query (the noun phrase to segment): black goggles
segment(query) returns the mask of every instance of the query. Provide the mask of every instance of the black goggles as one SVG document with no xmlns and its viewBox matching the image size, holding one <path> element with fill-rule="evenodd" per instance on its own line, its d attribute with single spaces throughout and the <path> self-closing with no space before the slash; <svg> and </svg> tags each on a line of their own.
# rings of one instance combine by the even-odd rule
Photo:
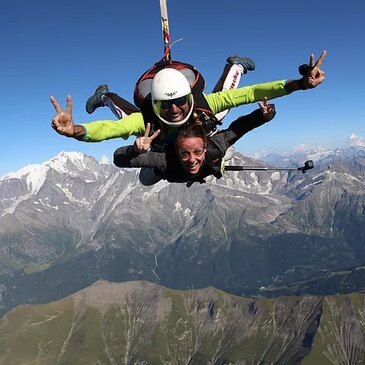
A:
<svg viewBox="0 0 365 365">
<path fill-rule="evenodd" d="M 163 100 L 159 102 L 161 103 L 160 105 L 161 109 L 169 109 L 171 108 L 173 104 L 178 107 L 180 107 L 186 104 L 188 100 L 187 96 L 183 96 L 178 98 L 169 100 Z"/>
</svg>

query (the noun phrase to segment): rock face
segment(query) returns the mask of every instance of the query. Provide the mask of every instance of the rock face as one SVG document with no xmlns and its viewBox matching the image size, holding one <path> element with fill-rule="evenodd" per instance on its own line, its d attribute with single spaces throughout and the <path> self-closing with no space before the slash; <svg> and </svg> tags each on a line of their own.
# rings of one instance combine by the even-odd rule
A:
<svg viewBox="0 0 365 365">
<path fill-rule="evenodd" d="M 304 174 L 299 172 L 255 171 L 227 172 L 223 179 L 209 178 L 206 184 L 195 184 L 188 189 L 185 185 L 161 182 L 148 189 L 138 183 L 138 170 L 119 170 L 109 165 L 101 164 L 92 158 L 78 153 L 61 153 L 43 164 L 25 167 L 0 179 L 0 316 L 20 303 L 44 303 L 65 297 L 101 279 L 116 282 L 135 280 L 146 280 L 177 289 L 215 287 L 235 295 L 250 295 L 272 297 L 282 295 L 302 294 L 323 295 L 365 290 L 364 249 L 365 224 L 364 149 L 324 151 L 303 157 L 300 164 L 308 157 L 315 159 L 315 168 Z M 265 163 L 237 155 L 230 163 L 250 166 Z"/>
<path fill-rule="evenodd" d="M 0 319 L 0 365 L 36 363 L 40 365 L 69 364 L 279 364 L 362 364 L 365 357 L 365 341 L 364 336 L 365 324 L 364 295 L 360 294 L 320 297 L 312 296 L 269 299 L 248 299 L 230 295 L 210 287 L 205 289 L 180 291 L 168 289 L 149 282 L 112 283 L 99 281 L 93 285 L 62 300 L 45 305 L 33 305 L 19 306 Z"/>
</svg>

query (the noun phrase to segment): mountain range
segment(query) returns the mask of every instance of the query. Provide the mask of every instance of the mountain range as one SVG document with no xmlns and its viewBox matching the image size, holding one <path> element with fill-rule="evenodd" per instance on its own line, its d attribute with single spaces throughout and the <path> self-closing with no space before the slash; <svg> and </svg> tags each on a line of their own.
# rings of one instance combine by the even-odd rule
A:
<svg viewBox="0 0 365 365">
<path fill-rule="evenodd" d="M 237 153 L 230 164 L 248 166 L 295 166 L 294 161 L 300 166 L 307 158 L 314 161 L 314 168 L 305 173 L 298 171 L 227 171 L 223 179 L 208 178 L 206 184 L 194 184 L 189 188 L 182 184 L 172 184 L 162 181 L 152 187 L 143 187 L 138 180 L 138 169 L 118 169 L 111 165 L 100 163 L 93 158 L 76 152 L 63 152 L 43 164 L 27 166 L 16 172 L 7 174 L 0 179 L 0 315 L 22 303 L 45 303 L 63 298 L 84 288 L 101 279 L 113 282 L 138 281 L 143 280 L 156 283 L 172 289 L 187 289 L 213 287 L 234 295 L 261 297 L 276 297 L 284 295 L 326 295 L 364 291 L 365 259 L 364 244 L 365 226 L 364 181 L 365 151 L 362 147 L 330 151 L 315 151 L 297 156 L 267 156 L 266 162 L 253 160 Z"/>
<path fill-rule="evenodd" d="M 82 365 L 119 364 L 200 364 L 221 365 L 225 364 L 318 365 L 363 364 L 365 356 L 365 294 L 354 294 L 320 297 L 316 296 L 282 297 L 273 299 L 245 298 L 228 294 L 211 287 L 191 290 L 172 290 L 146 281 L 131 281 L 123 283 L 100 281 L 63 299 L 44 305 L 20 305 L 0 319 L 0 365 L 19 365 L 32 364 L 43 365 L 66 364 Z"/>
</svg>

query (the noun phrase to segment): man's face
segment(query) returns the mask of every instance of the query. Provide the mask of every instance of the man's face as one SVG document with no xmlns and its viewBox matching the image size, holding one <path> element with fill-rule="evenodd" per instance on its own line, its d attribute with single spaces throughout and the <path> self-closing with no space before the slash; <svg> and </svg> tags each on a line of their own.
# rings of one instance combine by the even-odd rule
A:
<svg viewBox="0 0 365 365">
<path fill-rule="evenodd" d="M 179 160 L 184 170 L 191 174 L 197 174 L 200 170 L 205 161 L 206 157 L 206 148 L 205 143 L 203 139 L 199 137 L 186 137 L 178 139 L 178 154 Z"/>
<path fill-rule="evenodd" d="M 187 116 L 189 112 L 191 103 L 190 99 L 186 96 L 183 96 L 176 99 L 169 100 L 165 101 L 161 101 L 160 112 L 161 117 L 166 120 L 170 122 L 179 122 L 183 120 Z"/>
</svg>

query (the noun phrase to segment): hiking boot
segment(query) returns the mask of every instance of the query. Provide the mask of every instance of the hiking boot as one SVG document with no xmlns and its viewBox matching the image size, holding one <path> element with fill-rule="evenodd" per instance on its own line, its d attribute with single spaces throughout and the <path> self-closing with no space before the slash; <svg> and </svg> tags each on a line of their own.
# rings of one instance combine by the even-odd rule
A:
<svg viewBox="0 0 365 365">
<path fill-rule="evenodd" d="M 236 55 L 234 55 L 227 58 L 227 63 L 232 64 L 238 64 L 242 66 L 244 70 L 244 74 L 245 74 L 249 71 L 251 71 L 255 70 L 255 64 L 253 60 L 249 58 L 245 57 L 241 57 Z"/>
<path fill-rule="evenodd" d="M 99 85 L 95 91 L 95 93 L 90 97 L 88 99 L 86 103 L 86 109 L 87 113 L 92 114 L 97 108 L 105 106 L 104 105 L 103 99 L 102 97 L 105 93 L 109 92 L 108 87 L 106 84 L 101 84 L 103 85 Z"/>
</svg>

